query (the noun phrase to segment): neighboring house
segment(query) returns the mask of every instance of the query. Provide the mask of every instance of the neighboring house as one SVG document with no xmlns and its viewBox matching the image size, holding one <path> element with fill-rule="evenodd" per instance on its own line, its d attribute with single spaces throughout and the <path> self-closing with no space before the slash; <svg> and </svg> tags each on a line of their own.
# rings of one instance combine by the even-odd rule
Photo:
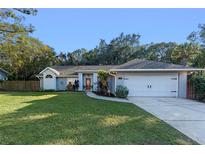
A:
<svg viewBox="0 0 205 154">
<path fill-rule="evenodd" d="M 0 81 L 5 80 L 9 79 L 8 78 L 7 75 L 8 77 L 8 72 L 3 69 L 0 68 Z"/>
<path fill-rule="evenodd" d="M 41 71 L 37 76 L 40 80 L 40 85 L 42 89 L 47 90 L 53 89 L 54 90 L 65 90 L 67 85 L 70 81 L 72 84 L 75 80 L 79 80 L 79 91 L 85 90 L 91 90 L 96 91 L 98 84 L 98 74 L 97 74 L 99 70 L 107 70 L 110 74 L 109 81 L 108 81 L 110 89 L 114 94 L 117 86 L 120 85 L 126 86 L 129 90 L 129 96 L 141 96 L 176 97 L 181 97 L 185 99 L 186 95 L 187 75 L 195 71 L 200 71 L 205 69 L 194 68 L 180 65 L 178 65 L 152 61 L 135 59 L 121 65 L 97 65 L 93 66 L 89 65 L 85 66 L 58 66 L 48 67 Z"/>
</svg>

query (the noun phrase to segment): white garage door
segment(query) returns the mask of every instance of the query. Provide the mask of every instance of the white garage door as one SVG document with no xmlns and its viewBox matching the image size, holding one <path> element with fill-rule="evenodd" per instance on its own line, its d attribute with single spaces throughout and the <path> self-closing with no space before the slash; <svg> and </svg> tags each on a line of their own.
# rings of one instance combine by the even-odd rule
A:
<svg viewBox="0 0 205 154">
<path fill-rule="evenodd" d="M 177 97 L 178 93 L 178 77 L 177 73 L 173 73 L 167 74 L 169 73 L 164 74 L 160 73 L 152 74 L 149 73 L 145 74 L 138 74 L 140 73 L 133 75 L 128 75 L 124 77 L 124 84 L 129 90 L 129 96 L 153 96 L 172 97 Z"/>
</svg>

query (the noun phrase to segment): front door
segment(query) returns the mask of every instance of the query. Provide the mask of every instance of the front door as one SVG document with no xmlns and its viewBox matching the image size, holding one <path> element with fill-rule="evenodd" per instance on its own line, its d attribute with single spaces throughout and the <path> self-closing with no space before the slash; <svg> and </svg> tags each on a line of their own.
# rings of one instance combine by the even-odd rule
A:
<svg viewBox="0 0 205 154">
<path fill-rule="evenodd" d="M 90 90 L 91 88 L 91 79 L 90 78 L 86 78 L 86 90 Z"/>
</svg>

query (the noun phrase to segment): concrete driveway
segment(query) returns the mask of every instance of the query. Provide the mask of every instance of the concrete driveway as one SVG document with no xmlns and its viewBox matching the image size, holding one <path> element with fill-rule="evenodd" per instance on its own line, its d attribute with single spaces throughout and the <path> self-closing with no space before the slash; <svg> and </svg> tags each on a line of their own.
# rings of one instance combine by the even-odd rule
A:
<svg viewBox="0 0 205 154">
<path fill-rule="evenodd" d="M 200 144 L 205 144 L 205 105 L 204 103 L 200 103 L 196 101 L 184 99 L 176 98 L 164 98 L 134 97 L 130 97 L 127 99 L 133 103 L 143 109 L 154 115 L 160 119 L 166 122 L 178 130 L 191 138 L 196 141 Z"/>
</svg>

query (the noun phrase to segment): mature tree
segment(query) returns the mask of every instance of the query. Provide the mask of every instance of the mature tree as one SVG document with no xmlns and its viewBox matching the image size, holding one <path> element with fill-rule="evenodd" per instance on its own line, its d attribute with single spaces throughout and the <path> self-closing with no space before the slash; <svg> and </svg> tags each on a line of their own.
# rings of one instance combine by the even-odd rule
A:
<svg viewBox="0 0 205 154">
<path fill-rule="evenodd" d="M 202 46 L 205 47 L 205 24 L 199 24 L 198 28 L 199 26 L 199 31 L 197 32 L 195 32 L 196 38 L 198 39 L 199 43 L 201 43 Z"/>
<path fill-rule="evenodd" d="M 140 35 L 138 34 L 131 34 L 125 35 L 122 33 L 121 32 L 120 36 L 112 40 L 111 41 L 108 47 L 109 54 L 108 55 L 109 60 L 108 62 L 112 64 L 120 64 L 124 63 L 133 58 L 133 54 L 138 50 L 139 46 L 139 41 Z"/>
<path fill-rule="evenodd" d="M 37 39 L 31 37 L 27 34 L 34 32 L 34 27 L 31 25 L 25 25 L 24 22 L 26 15 L 36 15 L 37 11 L 36 9 L 21 9 L 0 9 L 0 66 L 10 72 L 11 78 L 18 79 L 29 79 L 33 78 L 35 74 L 39 73 L 44 67 L 49 66 L 55 61 L 55 54 L 52 48 L 44 44 Z"/>
<path fill-rule="evenodd" d="M 177 44 L 173 42 L 167 42 L 169 43 L 163 42 L 159 43 L 154 43 L 156 44 L 152 43 L 147 45 L 144 54 L 145 52 L 145 58 L 148 58 L 146 59 L 157 61 L 170 63 L 172 62 L 171 55 L 174 49 L 175 47 L 176 49 Z"/>
<path fill-rule="evenodd" d="M 15 50 L 18 48 L 14 48 L 14 44 L 17 44 L 19 40 L 18 38 L 23 35 L 27 35 L 32 32 L 34 31 L 34 27 L 31 25 L 26 26 L 23 22 L 25 18 L 26 15 L 36 15 L 37 11 L 36 9 L 21 9 L 17 8 L 19 9 L 0 9 L 0 61 L 1 65 L 3 62 L 4 66 L 10 66 L 11 62 L 11 58 L 16 58 L 18 53 L 19 52 Z M 12 55 L 15 57 L 8 57 L 8 55 Z M 7 51 L 8 53 L 5 52 Z"/>
<path fill-rule="evenodd" d="M 90 51 L 83 54 L 83 61 L 84 59 L 83 64 L 90 65 L 98 65 L 99 64 L 100 56 L 96 54 L 98 53 L 98 49 L 96 48 L 95 48 L 91 50 Z"/>
<path fill-rule="evenodd" d="M 68 65 L 67 55 L 65 53 L 61 52 L 60 53 L 60 54 L 56 56 L 58 64 L 61 65 Z"/>
<path fill-rule="evenodd" d="M 86 63 L 87 64 L 121 64 L 132 58 L 135 53 L 139 47 L 139 41 L 140 35 L 136 34 L 131 34 L 125 35 L 122 33 L 121 32 L 120 36 L 115 38 L 110 41 L 110 43 L 106 43 L 106 41 L 102 39 L 100 41 L 98 46 L 89 52 L 85 52 L 84 55 Z"/>
<path fill-rule="evenodd" d="M 70 52 L 67 53 L 67 59 L 66 57 L 67 61 L 67 65 L 74 65 L 75 61 L 75 60 L 72 53 Z"/>
<path fill-rule="evenodd" d="M 23 22 L 25 18 L 24 16 L 27 15 L 36 15 L 37 11 L 36 9 L 0 9 L 0 33 L 1 37 L 5 35 L 6 34 L 11 34 L 28 33 L 33 32 L 33 30 L 34 30 L 32 25 L 26 26 L 23 23 Z"/>
<path fill-rule="evenodd" d="M 83 59 L 83 54 L 87 53 L 87 50 L 83 48 L 82 49 L 78 49 L 72 52 L 72 60 L 74 65 L 82 65 L 84 60 Z"/>
<path fill-rule="evenodd" d="M 200 53 L 197 55 L 193 61 L 193 62 L 192 66 L 201 68 L 205 68 L 205 49 L 203 48 L 202 48 Z"/>
<path fill-rule="evenodd" d="M 0 67 L 2 67 L 10 72 L 10 75 L 16 79 L 23 79 L 27 80 L 33 78 L 35 74 L 38 74 L 44 67 L 52 65 L 55 61 L 55 53 L 52 48 L 48 47 L 50 46 L 45 45 L 37 39 L 30 37 L 26 35 L 21 35 L 17 37 L 16 38 L 16 39 L 11 42 L 4 42 L 4 43 L 0 45 L 0 50 L 5 59 L 7 59 L 7 63 L 0 61 Z"/>
<path fill-rule="evenodd" d="M 191 43 L 183 43 L 185 44 L 181 44 L 175 47 L 171 55 L 172 62 L 175 63 L 183 65 L 189 65 L 189 66 L 193 65 L 194 60 L 200 53 L 201 52 L 200 47 L 199 45 Z"/>
<path fill-rule="evenodd" d="M 204 68 L 205 66 L 205 24 L 199 24 L 198 28 L 200 29 L 197 31 L 192 32 L 187 38 L 189 42 L 196 44 L 198 44 L 200 47 L 200 51 L 198 55 L 197 55 L 193 61 L 193 66 L 198 67 L 200 67 Z"/>
</svg>

